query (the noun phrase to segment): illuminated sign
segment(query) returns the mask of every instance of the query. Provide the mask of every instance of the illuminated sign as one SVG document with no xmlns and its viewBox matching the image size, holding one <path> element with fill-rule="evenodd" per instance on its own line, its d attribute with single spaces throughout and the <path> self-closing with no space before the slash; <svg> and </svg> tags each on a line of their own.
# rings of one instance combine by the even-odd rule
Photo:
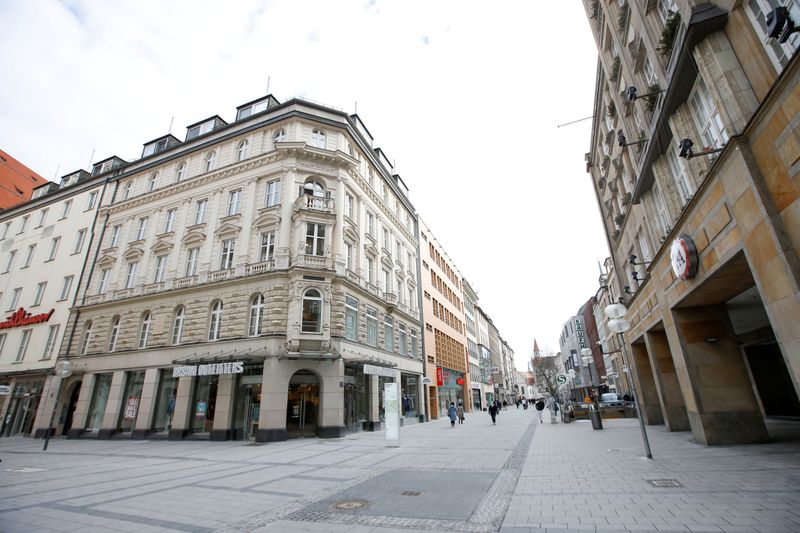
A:
<svg viewBox="0 0 800 533">
<path fill-rule="evenodd" d="M 227 362 L 225 363 L 214 363 L 190 366 L 181 366 L 173 368 L 173 377 L 189 377 L 228 374 L 243 373 L 243 362 Z"/>
<path fill-rule="evenodd" d="M 6 329 L 24 326 L 46 322 L 50 319 L 51 315 L 55 312 L 53 308 L 48 312 L 36 315 L 32 315 L 23 308 L 19 308 L 16 312 L 8 316 L 6 320 L 0 323 L 0 329 Z"/>
<path fill-rule="evenodd" d="M 673 241 L 671 248 L 670 255 L 672 269 L 675 275 L 682 280 L 694 278 L 698 269 L 698 256 L 696 248 L 691 238 L 687 235 L 681 235 Z"/>
</svg>

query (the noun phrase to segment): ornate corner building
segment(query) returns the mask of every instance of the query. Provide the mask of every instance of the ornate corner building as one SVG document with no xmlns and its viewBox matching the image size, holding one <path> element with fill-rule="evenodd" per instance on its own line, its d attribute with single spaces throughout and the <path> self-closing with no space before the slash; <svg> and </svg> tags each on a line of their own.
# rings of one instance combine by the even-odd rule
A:
<svg viewBox="0 0 800 533">
<path fill-rule="evenodd" d="M 627 305 L 631 329 L 626 333 L 640 401 L 648 424 L 665 424 L 669 430 L 691 430 L 696 441 L 709 444 L 761 442 L 769 439 L 765 416 L 800 414 L 798 395 L 800 388 L 800 221 L 800 62 L 797 55 L 800 35 L 791 30 L 800 23 L 800 2 L 763 0 L 699 2 L 677 0 L 583 0 L 599 53 L 591 147 L 586 160 L 612 252 L 618 297 Z"/>
</svg>

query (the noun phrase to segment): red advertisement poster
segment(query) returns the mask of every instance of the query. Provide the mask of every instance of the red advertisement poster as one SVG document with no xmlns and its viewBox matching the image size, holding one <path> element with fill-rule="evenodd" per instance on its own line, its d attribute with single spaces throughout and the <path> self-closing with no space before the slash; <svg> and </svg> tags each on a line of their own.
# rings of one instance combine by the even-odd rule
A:
<svg viewBox="0 0 800 533">
<path fill-rule="evenodd" d="M 443 376 L 442 369 L 441 367 L 437 367 L 437 372 L 436 370 L 437 378 L 437 386 L 443 386 Z"/>
</svg>

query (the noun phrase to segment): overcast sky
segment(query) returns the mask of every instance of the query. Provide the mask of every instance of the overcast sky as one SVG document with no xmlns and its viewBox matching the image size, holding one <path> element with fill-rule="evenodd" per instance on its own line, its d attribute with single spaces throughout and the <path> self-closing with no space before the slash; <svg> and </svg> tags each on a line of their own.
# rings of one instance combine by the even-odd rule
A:
<svg viewBox="0 0 800 533">
<path fill-rule="evenodd" d="M 167 133 L 174 116 L 173 134 L 182 139 L 187 125 L 216 114 L 232 122 L 236 106 L 266 94 L 267 88 L 281 101 L 301 97 L 349 112 L 358 112 L 409 188 L 412 202 L 464 276 L 479 292 L 480 303 L 516 353 L 517 368 L 525 369 L 534 341 L 557 352 L 561 326 L 597 290 L 598 264 L 608 252 L 584 157 L 589 148 L 591 119 L 561 128 L 555 126 L 592 115 L 597 53 L 580 0 L 533 0 L 479 2 L 420 0 L 257 1 L 218 2 L 4 0 L 0 2 L 0 63 L 4 67 L 0 89 L 0 148 L 50 180 L 115 154 L 129 161 L 140 157 L 143 143 Z"/>
</svg>

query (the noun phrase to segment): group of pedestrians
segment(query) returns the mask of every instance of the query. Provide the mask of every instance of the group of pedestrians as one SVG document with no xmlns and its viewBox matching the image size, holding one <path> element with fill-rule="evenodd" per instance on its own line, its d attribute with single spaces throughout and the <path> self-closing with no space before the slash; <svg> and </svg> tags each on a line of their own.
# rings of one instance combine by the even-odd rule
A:
<svg viewBox="0 0 800 533">
<path fill-rule="evenodd" d="M 454 402 L 450 402 L 448 409 L 448 414 L 451 424 L 451 428 L 454 428 L 457 420 L 459 424 L 463 424 L 465 419 L 463 404 L 459 399 L 457 407 Z M 558 403 L 549 398 L 547 404 L 543 398 L 530 400 L 539 416 L 540 423 L 543 423 L 543 412 L 547 406 L 552 411 L 557 414 L 559 409 Z M 496 420 L 500 410 L 507 407 L 506 401 L 501 404 L 500 400 L 495 399 L 489 406 L 487 410 L 492 420 L 492 425 L 496 425 Z M 518 409 L 521 404 L 526 411 L 529 403 L 526 398 L 516 399 L 516 405 Z"/>
</svg>

